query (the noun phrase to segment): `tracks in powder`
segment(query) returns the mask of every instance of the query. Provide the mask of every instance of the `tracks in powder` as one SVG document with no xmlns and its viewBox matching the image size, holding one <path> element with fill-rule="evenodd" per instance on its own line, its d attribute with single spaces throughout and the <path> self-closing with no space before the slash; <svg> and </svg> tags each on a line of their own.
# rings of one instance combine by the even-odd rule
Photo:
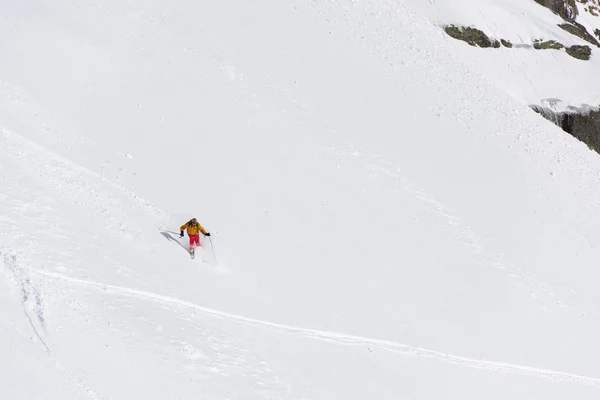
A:
<svg viewBox="0 0 600 400">
<path fill-rule="evenodd" d="M 99 288 L 106 291 L 156 302 L 160 304 L 192 309 L 208 316 L 256 328 L 267 329 L 289 335 L 349 346 L 359 346 L 375 348 L 403 355 L 429 359 L 470 368 L 507 374 L 522 375 L 563 382 L 586 385 L 600 386 L 600 379 L 566 372 L 544 369 L 521 365 L 499 362 L 479 360 L 408 345 L 396 342 L 352 335 L 341 333 L 316 330 L 281 324 L 251 318 L 224 312 L 195 304 L 191 302 L 172 297 L 135 289 L 70 277 L 54 273 L 42 271 L 32 272 L 45 279 L 63 282 L 67 284 Z"/>
<path fill-rule="evenodd" d="M 20 263 L 16 254 L 8 249 L 0 246 L 0 271 L 14 286 L 20 297 L 21 306 L 35 337 L 39 340 L 47 355 L 52 363 L 75 388 L 80 398 L 89 398 L 93 400 L 103 400 L 107 399 L 90 389 L 83 378 L 68 371 L 59 361 L 55 356 L 46 338 L 45 317 L 44 312 L 45 308 L 40 293 L 29 277 L 33 271 L 24 266 Z"/>
</svg>

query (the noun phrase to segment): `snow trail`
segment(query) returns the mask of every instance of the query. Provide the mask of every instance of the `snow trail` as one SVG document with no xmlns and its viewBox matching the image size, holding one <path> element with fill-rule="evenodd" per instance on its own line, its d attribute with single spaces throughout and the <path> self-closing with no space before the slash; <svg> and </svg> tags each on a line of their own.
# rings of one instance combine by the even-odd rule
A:
<svg viewBox="0 0 600 400">
<path fill-rule="evenodd" d="M 4 267 L 4 271 L 0 268 L 0 272 L 4 272 L 6 278 L 12 282 L 21 297 L 21 305 L 26 318 L 32 330 L 35 337 L 41 344 L 52 365 L 56 368 L 75 389 L 79 396 L 96 400 L 107 400 L 107 397 L 99 394 L 90 388 L 85 379 L 67 370 L 59 361 L 53 353 L 46 336 L 44 309 L 44 305 L 40 293 L 29 277 L 31 271 L 21 265 L 16 254 L 8 249 L 4 248 L 0 245 L 0 267 Z"/>
<path fill-rule="evenodd" d="M 45 325 L 44 308 L 41 297 L 38 291 L 32 284 L 26 270 L 20 266 L 17 260 L 17 256 L 9 251 L 0 246 L 0 261 L 7 269 L 7 276 L 13 283 L 19 292 L 21 304 L 25 315 L 35 335 L 48 353 L 52 353 L 44 337 Z"/>
<path fill-rule="evenodd" d="M 105 291 L 110 291 L 178 307 L 190 308 L 204 313 L 209 316 L 257 328 L 267 328 L 286 334 L 348 346 L 368 346 L 408 356 L 433 359 L 438 361 L 481 370 L 485 370 L 499 373 L 530 376 L 561 382 L 567 382 L 585 385 L 600 386 L 600 378 L 596 378 L 572 373 L 509 363 L 474 359 L 392 341 L 358 336 L 344 333 L 323 331 L 276 323 L 233 314 L 201 306 L 191 302 L 156 293 L 65 276 L 60 274 L 43 271 L 34 271 L 34 273 L 45 279 L 52 279 L 75 285 L 100 288 Z"/>
</svg>

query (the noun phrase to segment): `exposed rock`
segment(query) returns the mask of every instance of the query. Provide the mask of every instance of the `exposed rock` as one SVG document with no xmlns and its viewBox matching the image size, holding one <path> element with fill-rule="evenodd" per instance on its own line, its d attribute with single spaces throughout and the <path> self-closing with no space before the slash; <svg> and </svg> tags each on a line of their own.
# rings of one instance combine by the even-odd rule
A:
<svg viewBox="0 0 600 400">
<path fill-rule="evenodd" d="M 536 40 L 533 45 L 535 49 L 539 50 L 546 49 L 554 49 L 559 50 L 565 47 L 564 46 L 564 45 L 554 40 L 550 40 L 546 41 Z"/>
<path fill-rule="evenodd" d="M 590 149 L 600 153 L 600 111 L 592 109 L 575 109 L 569 112 L 555 112 L 548 108 L 536 106 L 530 106 L 533 110 L 560 127 L 566 132 L 583 142 L 587 144 Z"/>
<path fill-rule="evenodd" d="M 564 30 L 596 46 L 600 47 L 600 42 L 593 37 L 587 30 L 584 26 L 576 22 L 560 24 L 558 26 Z"/>
<path fill-rule="evenodd" d="M 478 29 L 469 27 L 459 27 L 452 25 L 444 27 L 444 29 L 447 34 L 453 38 L 467 42 L 470 46 L 476 46 L 484 48 L 492 47 L 494 43 L 490 39 L 484 32 Z"/>
<path fill-rule="evenodd" d="M 502 45 L 508 48 L 513 48 L 513 43 L 503 39 L 498 40 L 489 38 L 483 31 L 475 28 L 450 25 L 443 28 L 446 33 L 453 38 L 467 42 L 470 46 L 477 46 L 483 48 L 500 48 Z M 591 53 L 591 48 L 588 46 L 582 46 L 576 45 L 568 48 L 567 53 L 573 57 L 582 60 L 589 60 Z M 542 39 L 534 40 L 533 47 L 538 50 L 549 49 L 559 50 L 565 48 L 564 45 L 554 40 L 543 41 Z M 569 26 L 576 28 L 578 24 L 563 24 Z M 586 33 L 588 32 L 582 27 Z M 592 37 L 594 41 L 596 40 Z"/>
<path fill-rule="evenodd" d="M 576 45 L 566 48 L 566 52 L 573 57 L 582 60 L 589 60 L 591 55 L 591 49 L 589 46 L 585 45 L 581 46 L 579 45 Z"/>
<path fill-rule="evenodd" d="M 580 3 L 584 5 L 584 10 L 596 17 L 600 16 L 600 11 L 599 4 L 598 0 L 576 0 Z"/>
<path fill-rule="evenodd" d="M 567 21 L 574 22 L 578 14 L 578 11 L 575 0 L 534 0 L 539 4 L 543 6 L 548 8 L 560 16 Z"/>
</svg>

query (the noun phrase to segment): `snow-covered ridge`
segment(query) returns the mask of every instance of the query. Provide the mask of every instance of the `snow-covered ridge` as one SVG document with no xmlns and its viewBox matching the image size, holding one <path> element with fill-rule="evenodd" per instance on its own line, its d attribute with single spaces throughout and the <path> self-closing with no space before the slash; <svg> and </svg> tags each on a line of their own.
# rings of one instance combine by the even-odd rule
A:
<svg viewBox="0 0 600 400">
<path fill-rule="evenodd" d="M 568 0 L 536 0 L 518 4 L 524 7 L 519 10 L 516 4 L 506 3 L 506 10 L 516 7 L 508 16 L 493 11 L 492 2 L 475 4 L 467 1 L 462 4 L 465 9 L 476 8 L 480 13 L 469 26 L 446 25 L 444 29 L 449 36 L 465 41 L 473 46 L 502 49 L 492 56 L 488 50 L 481 60 L 485 65 L 480 73 L 493 77 L 497 84 L 569 133 L 586 143 L 590 148 L 600 151 L 596 112 L 599 104 L 598 99 L 599 88 L 594 75 L 600 65 L 596 54 L 600 49 L 600 31 L 598 27 L 600 20 L 595 2 Z M 564 53 L 576 59 L 594 64 L 591 68 L 564 59 Z M 499 35 L 510 36 L 518 31 L 518 40 L 514 43 Z M 544 52 L 559 53 L 545 58 Z"/>
<path fill-rule="evenodd" d="M 597 0 L 577 0 L 577 1 L 580 5 L 577 7 L 581 8 L 585 11 L 593 16 L 598 17 L 600 16 L 600 2 Z"/>
<path fill-rule="evenodd" d="M 529 105 L 541 105 L 546 99 L 552 99 L 559 111 L 566 111 L 571 107 L 595 106 L 600 104 L 599 90 L 594 83 L 596 71 L 600 68 L 600 57 L 594 56 L 599 49 L 588 41 L 563 29 L 560 25 L 577 23 L 582 25 L 595 42 L 594 34 L 600 25 L 600 19 L 593 15 L 594 9 L 583 3 L 577 3 L 577 14 L 566 13 L 562 16 L 550 9 L 559 6 L 570 7 L 570 3 L 563 0 L 552 2 L 542 2 L 550 8 L 542 6 L 533 0 L 524 1 L 510 0 L 505 1 L 487 0 L 476 1 L 466 0 L 460 0 L 449 2 L 436 2 L 423 8 L 434 22 L 442 27 L 450 25 L 463 26 L 470 26 L 481 30 L 491 38 L 498 40 L 503 39 L 513 44 L 513 48 L 506 48 L 482 50 L 459 43 L 450 43 L 462 57 L 477 60 L 481 74 L 493 80 L 496 85 L 523 103 Z M 565 50 L 534 50 L 534 43 L 554 40 L 566 48 L 574 46 L 588 46 L 591 50 L 591 59 L 584 62 L 570 57 Z M 572 20 L 564 19 L 573 16 Z"/>
</svg>

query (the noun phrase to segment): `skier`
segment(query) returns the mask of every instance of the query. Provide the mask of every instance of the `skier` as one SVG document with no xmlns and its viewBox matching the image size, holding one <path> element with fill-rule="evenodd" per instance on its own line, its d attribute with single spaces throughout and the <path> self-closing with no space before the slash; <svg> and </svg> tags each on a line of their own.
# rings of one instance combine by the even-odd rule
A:
<svg viewBox="0 0 600 400">
<path fill-rule="evenodd" d="M 190 240 L 190 255 L 194 256 L 196 246 L 201 246 L 200 240 L 199 233 L 201 233 L 205 236 L 210 237 L 210 233 L 205 230 L 198 222 L 196 218 L 193 218 L 185 224 L 180 228 L 180 237 L 184 237 L 184 230 L 188 229 L 187 230 L 188 235 Z"/>
</svg>

